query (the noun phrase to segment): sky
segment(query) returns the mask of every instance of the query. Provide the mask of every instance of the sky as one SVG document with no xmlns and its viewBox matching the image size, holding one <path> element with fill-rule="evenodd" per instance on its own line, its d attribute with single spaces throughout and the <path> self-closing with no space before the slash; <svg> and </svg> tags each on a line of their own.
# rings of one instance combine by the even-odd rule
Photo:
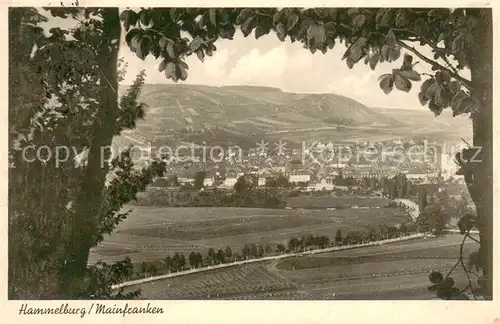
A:
<svg viewBox="0 0 500 324">
<path fill-rule="evenodd" d="M 407 93 L 394 89 L 388 96 L 380 89 L 378 80 L 379 76 L 401 66 L 404 50 L 398 61 L 391 63 L 385 62 L 378 65 L 374 72 L 361 61 L 350 70 L 345 61 L 340 60 L 346 49 L 344 44 L 339 43 L 325 54 L 318 51 L 313 55 L 298 42 L 292 43 L 288 40 L 281 42 L 273 32 L 256 40 L 253 34 L 245 38 L 238 29 L 233 40 L 219 39 L 215 44 L 217 48 L 212 57 L 205 56 L 204 64 L 194 55 L 185 59 L 189 66 L 187 81 L 178 83 L 209 85 L 213 86 L 236 85 L 248 85 L 276 87 L 288 92 L 323 93 L 334 93 L 352 98 L 370 107 L 426 109 L 420 105 L 417 94 L 420 88 L 420 82 L 414 83 L 411 92 Z M 128 64 L 127 74 L 124 84 L 130 84 L 141 70 L 146 70 L 146 83 L 172 83 L 157 68 L 160 62 L 150 55 L 143 61 L 131 52 L 123 39 L 120 54 Z M 420 61 L 414 68 L 419 72 L 432 73 L 431 66 L 415 57 L 413 62 Z M 430 48 L 421 47 L 417 44 L 411 44 L 427 56 L 433 58 Z"/>
<path fill-rule="evenodd" d="M 341 58 L 346 49 L 344 45 L 339 43 L 325 54 L 318 52 L 312 54 L 299 43 L 291 43 L 288 39 L 282 43 L 273 32 L 256 40 L 253 34 L 245 38 L 238 29 L 233 40 L 220 39 L 215 43 L 217 49 L 212 57 L 206 56 L 204 64 L 194 55 L 186 59 L 189 68 L 187 81 L 178 83 L 209 85 L 213 86 L 236 85 L 248 85 L 276 87 L 288 92 L 315 93 L 332 93 L 350 97 L 370 107 L 426 109 L 420 105 L 417 94 L 421 83 L 413 83 L 413 88 L 407 93 L 395 89 L 387 96 L 379 87 L 378 77 L 401 66 L 404 50 L 398 62 L 379 64 L 374 72 L 361 61 L 350 70 Z M 124 40 L 125 31 L 122 31 L 120 54 L 128 64 L 127 74 L 123 84 L 131 84 L 141 69 L 146 71 L 146 83 L 174 84 L 158 70 L 159 61 L 150 55 L 143 61 L 130 51 Z M 49 22 L 44 25 L 45 31 L 54 26 L 66 27 L 71 23 L 70 19 L 50 18 Z M 429 65 L 422 61 L 414 67 L 419 72 L 432 73 Z M 416 44 L 411 44 L 426 56 L 432 57 L 431 51 Z M 413 62 L 420 61 L 417 57 Z"/>
<path fill-rule="evenodd" d="M 366 105 L 376 107 L 401 108 L 422 108 L 417 100 L 418 86 L 409 93 L 394 91 L 389 95 L 385 95 L 379 87 L 378 77 L 384 73 L 390 73 L 392 69 L 400 66 L 402 62 L 381 64 L 373 71 L 361 61 L 350 71 L 345 61 L 340 60 L 346 49 L 344 45 L 339 43 L 331 50 L 325 54 L 318 52 L 312 54 L 299 43 L 282 42 L 272 33 L 257 39 L 252 35 L 245 38 L 238 30 L 233 40 L 220 40 L 216 42 L 217 49 L 212 57 L 206 57 L 203 64 L 195 55 L 186 59 L 189 66 L 187 81 L 179 83 L 219 86 L 230 85 L 249 85 L 277 87 L 287 92 L 330 93 L 340 94 L 357 100 Z M 158 62 L 151 56 L 142 61 L 124 45 L 121 48 L 120 54 L 128 64 L 127 74 L 124 84 L 132 83 L 136 76 L 143 68 L 147 73 L 146 83 L 173 83 L 157 70 Z M 420 71 L 430 72 L 430 68 L 421 66 Z"/>
</svg>

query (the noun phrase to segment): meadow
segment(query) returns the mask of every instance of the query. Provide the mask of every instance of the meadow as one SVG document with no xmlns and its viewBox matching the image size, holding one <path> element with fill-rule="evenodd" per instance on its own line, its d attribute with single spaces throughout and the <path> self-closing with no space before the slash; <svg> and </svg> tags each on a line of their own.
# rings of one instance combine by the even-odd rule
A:
<svg viewBox="0 0 500 324">
<path fill-rule="evenodd" d="M 299 195 L 301 196 L 287 198 L 287 206 L 295 208 L 348 208 L 352 206 L 377 208 L 386 207 L 391 201 L 389 198 L 360 196 L 349 195 L 337 197 L 333 197 L 329 195 L 322 195 L 313 194 L 309 195 Z"/>
<path fill-rule="evenodd" d="M 141 285 L 141 288 L 144 292 L 141 297 L 147 299 L 206 299 L 233 296 L 234 297 L 247 294 L 257 294 L 268 291 L 292 291 L 296 290 L 296 286 L 289 280 L 281 277 L 269 270 L 270 262 L 262 262 L 264 263 L 250 264 L 235 267 L 225 268 L 187 275 L 157 282 L 153 282 Z M 138 289 L 137 285 L 126 289 L 126 291 Z"/>
<path fill-rule="evenodd" d="M 109 262 L 124 259 L 127 255 L 135 262 L 160 260 L 177 252 L 187 254 L 194 250 L 204 253 L 210 248 L 218 249 L 230 246 L 234 252 L 239 252 L 246 243 L 256 243 L 261 245 L 285 243 L 293 236 L 299 237 L 306 234 L 325 235 L 333 238 L 338 228 L 345 234 L 350 230 L 381 224 L 393 225 L 408 221 L 408 217 L 404 209 L 392 208 L 345 209 L 332 210 L 322 209 L 272 209 L 250 208 L 200 208 L 193 207 L 181 208 L 171 208 L 148 206 L 126 206 L 134 210 L 127 219 L 121 223 L 114 233 L 105 237 L 104 241 L 91 251 L 90 264 L 99 260 Z"/>
</svg>

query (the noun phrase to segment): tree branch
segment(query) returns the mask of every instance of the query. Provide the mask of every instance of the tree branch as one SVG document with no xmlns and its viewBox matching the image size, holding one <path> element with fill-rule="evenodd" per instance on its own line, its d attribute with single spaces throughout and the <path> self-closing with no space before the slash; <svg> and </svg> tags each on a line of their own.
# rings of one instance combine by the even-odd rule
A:
<svg viewBox="0 0 500 324">
<path fill-rule="evenodd" d="M 411 52 L 424 61 L 434 67 L 436 67 L 442 70 L 446 70 L 447 71 L 456 79 L 463 83 L 463 84 L 468 90 L 472 91 L 473 89 L 471 82 L 471 81 L 464 78 L 457 73 L 445 67 L 433 60 L 425 56 L 415 49 L 414 47 L 410 46 L 399 40 L 396 42 L 402 47 L 406 49 Z"/>
<path fill-rule="evenodd" d="M 430 40 L 419 33 L 415 32 L 415 31 L 402 28 L 392 28 L 393 31 L 397 31 L 410 34 L 411 34 L 415 35 L 413 36 L 415 41 L 421 40 L 428 44 L 430 46 L 431 46 L 434 51 L 441 51 L 445 53 L 446 54 L 442 57 L 445 62 L 453 71 L 453 72 L 458 73 L 458 70 L 452 66 L 448 59 L 445 55 L 448 54 L 453 54 L 450 52 L 445 50 L 445 49 L 437 47 L 437 43 L 435 42 L 431 42 Z M 406 37 L 410 40 L 411 36 Z"/>
<path fill-rule="evenodd" d="M 468 229 L 465 234 L 461 242 L 460 247 L 460 251 L 459 258 L 452 268 L 449 271 L 446 275 L 445 278 L 447 278 L 451 275 L 458 265 L 460 263 L 467 277 L 468 283 L 468 284 L 465 288 L 460 291 L 461 294 L 467 290 L 469 288 L 474 299 L 476 299 L 474 292 L 474 288 L 473 288 L 471 279 L 470 278 L 469 271 L 466 266 L 464 260 L 463 255 L 463 251 L 464 245 L 467 239 L 467 238 L 471 238 L 470 233 L 471 229 Z"/>
<path fill-rule="evenodd" d="M 449 271 L 446 275 L 445 278 L 449 277 L 453 272 L 456 267 L 460 264 L 460 259 L 458 259 L 456 263 L 454 265 Z"/>
<path fill-rule="evenodd" d="M 470 237 L 470 233 L 471 229 L 469 229 L 464 237 L 463 241 L 461 242 L 460 249 L 460 258 L 459 260 L 465 273 L 467 277 L 468 283 L 468 287 L 470 288 L 473 298 L 476 299 L 472 285 L 472 283 L 470 277 L 469 272 L 464 262 L 463 257 L 463 248 L 466 240 L 469 235 Z"/>
<path fill-rule="evenodd" d="M 474 238 L 469 234 L 467 234 L 467 237 L 473 241 L 479 244 L 480 244 L 480 241 Z"/>
<path fill-rule="evenodd" d="M 454 67 L 452 65 L 449 61 L 447 57 L 446 56 L 442 56 L 442 58 L 449 67 L 454 73 L 458 74 L 458 70 Z"/>
</svg>

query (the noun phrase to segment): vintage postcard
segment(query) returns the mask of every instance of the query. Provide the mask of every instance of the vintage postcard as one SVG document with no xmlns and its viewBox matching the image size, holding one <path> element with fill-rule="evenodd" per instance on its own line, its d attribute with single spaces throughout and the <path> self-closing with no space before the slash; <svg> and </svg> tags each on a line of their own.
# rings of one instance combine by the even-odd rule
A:
<svg viewBox="0 0 500 324">
<path fill-rule="evenodd" d="M 318 323 L 376 321 L 493 323 L 498 313 L 498 221 L 494 216 L 496 157 L 494 117 L 498 82 L 494 58 L 498 51 L 498 9 L 491 3 L 395 3 L 280 3 L 275 5 L 246 3 L 176 4 L 113 3 L 109 8 L 95 2 L 65 3 L 14 3 L 4 6 L 6 75 L 4 122 L 8 140 L 3 152 L 5 193 L 4 213 L 5 263 L 1 323 L 48 321 L 151 321 L 159 323 L 254 322 Z"/>
</svg>

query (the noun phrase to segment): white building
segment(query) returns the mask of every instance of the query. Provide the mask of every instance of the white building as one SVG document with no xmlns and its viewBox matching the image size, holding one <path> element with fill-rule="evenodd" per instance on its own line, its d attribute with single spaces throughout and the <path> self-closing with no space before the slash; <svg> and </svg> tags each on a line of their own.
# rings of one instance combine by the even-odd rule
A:
<svg viewBox="0 0 500 324">
<path fill-rule="evenodd" d="M 459 167 L 455 161 L 453 156 L 442 152 L 441 156 L 440 167 L 442 176 L 446 179 L 454 178 L 458 177 L 455 172 L 457 172 Z"/>
<path fill-rule="evenodd" d="M 265 186 L 266 182 L 266 178 L 262 177 L 259 177 L 258 180 L 258 186 Z"/>
<path fill-rule="evenodd" d="M 214 178 L 205 178 L 203 183 L 205 187 L 206 186 L 212 186 L 214 182 Z"/>
<path fill-rule="evenodd" d="M 442 154 L 441 157 L 441 173 L 444 178 L 445 179 L 454 178 L 456 177 L 456 173 L 458 170 L 458 166 L 457 164 L 451 156 L 447 154 Z"/>
<path fill-rule="evenodd" d="M 227 187 L 233 188 L 236 183 L 238 179 L 237 177 L 227 177 L 223 182 L 222 186 Z"/>
<path fill-rule="evenodd" d="M 178 183 L 181 184 L 193 184 L 195 181 L 195 179 L 193 178 L 180 177 L 182 178 L 178 178 Z"/>
<path fill-rule="evenodd" d="M 329 183 L 324 179 L 317 183 L 316 182 L 315 189 L 316 191 L 327 190 L 333 190 L 334 187 L 332 183 Z"/>
<path fill-rule="evenodd" d="M 309 185 L 311 186 L 307 186 L 305 191 L 308 192 L 314 192 L 316 188 L 316 186 L 314 185 Z"/>
<path fill-rule="evenodd" d="M 339 175 L 339 172 L 335 171 L 331 171 L 329 174 L 330 179 L 331 178 L 335 177 Z"/>
<path fill-rule="evenodd" d="M 290 175 L 289 180 L 289 182 L 294 183 L 304 182 L 308 182 L 311 180 L 311 176 L 307 174 L 301 174 L 297 175 Z"/>
<path fill-rule="evenodd" d="M 342 169 L 343 168 L 347 167 L 347 164 L 343 163 L 331 163 L 333 164 L 329 164 L 329 167 Z"/>
<path fill-rule="evenodd" d="M 419 171 L 415 172 L 409 172 L 406 174 L 406 178 L 411 180 L 412 179 L 420 179 L 426 181 L 428 181 L 433 178 L 437 178 L 439 176 L 438 172 L 430 172 Z"/>
<path fill-rule="evenodd" d="M 455 175 L 459 168 L 458 164 L 455 161 L 455 154 L 459 153 L 462 150 L 466 147 L 465 143 L 462 143 L 454 145 L 446 145 L 446 142 L 443 147 L 443 151 L 441 152 L 440 161 L 440 166 L 441 174 L 445 179 L 454 178 L 454 179 L 461 178 L 461 176 Z"/>
</svg>

